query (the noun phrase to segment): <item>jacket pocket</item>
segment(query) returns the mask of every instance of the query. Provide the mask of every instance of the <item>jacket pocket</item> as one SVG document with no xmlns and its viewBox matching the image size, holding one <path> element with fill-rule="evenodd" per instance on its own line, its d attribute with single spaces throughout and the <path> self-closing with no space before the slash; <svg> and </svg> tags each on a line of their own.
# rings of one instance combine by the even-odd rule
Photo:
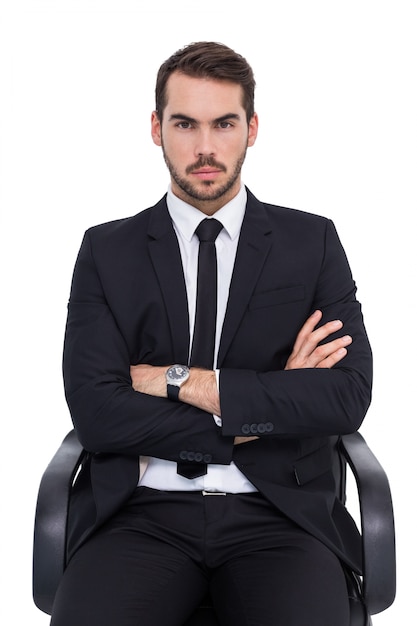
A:
<svg viewBox="0 0 417 626">
<path fill-rule="evenodd" d="M 277 289 L 256 294 L 252 298 L 249 304 L 249 310 L 285 304 L 304 300 L 305 296 L 305 289 L 303 285 Z"/>
<path fill-rule="evenodd" d="M 328 471 L 332 469 L 332 451 L 329 443 L 315 451 L 296 461 L 293 467 L 296 480 L 298 485 L 303 485 L 313 480 Z"/>
</svg>

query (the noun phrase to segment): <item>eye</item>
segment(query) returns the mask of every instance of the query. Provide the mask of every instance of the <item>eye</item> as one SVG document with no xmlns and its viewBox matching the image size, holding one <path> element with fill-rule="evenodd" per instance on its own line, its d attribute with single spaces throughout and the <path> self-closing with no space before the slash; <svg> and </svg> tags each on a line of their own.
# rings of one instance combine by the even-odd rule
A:
<svg viewBox="0 0 417 626">
<path fill-rule="evenodd" d="M 227 129 L 232 127 L 234 125 L 231 122 L 227 121 L 222 121 L 217 125 L 222 129 Z"/>
<path fill-rule="evenodd" d="M 181 129 L 188 129 L 192 128 L 192 126 L 191 122 L 185 121 L 181 121 L 177 123 L 176 126 L 177 127 Z"/>
</svg>

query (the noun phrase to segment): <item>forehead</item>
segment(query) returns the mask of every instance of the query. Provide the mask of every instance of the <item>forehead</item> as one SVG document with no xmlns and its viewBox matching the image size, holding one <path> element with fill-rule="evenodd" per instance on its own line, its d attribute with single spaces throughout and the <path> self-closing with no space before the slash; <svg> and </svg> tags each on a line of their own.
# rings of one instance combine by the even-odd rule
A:
<svg viewBox="0 0 417 626">
<path fill-rule="evenodd" d="M 242 114 L 243 110 L 243 90 L 240 84 L 227 81 L 191 77 L 175 71 L 169 78 L 167 84 L 167 98 L 166 111 L 170 114 L 182 113 L 197 118 L 208 115 L 215 118 L 228 113 Z"/>
</svg>

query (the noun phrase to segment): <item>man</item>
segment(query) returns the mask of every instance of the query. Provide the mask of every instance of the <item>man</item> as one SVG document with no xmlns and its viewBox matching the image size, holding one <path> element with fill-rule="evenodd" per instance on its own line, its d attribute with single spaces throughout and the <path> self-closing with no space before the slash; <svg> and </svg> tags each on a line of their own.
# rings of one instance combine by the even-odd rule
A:
<svg viewBox="0 0 417 626">
<path fill-rule="evenodd" d="M 359 429 L 369 405 L 371 392 L 371 353 L 347 260 L 332 223 L 323 217 L 261 203 L 241 183 L 241 170 L 247 148 L 255 143 L 259 124 L 254 108 L 254 77 L 244 58 L 223 45 L 203 41 L 179 50 L 159 68 L 156 91 L 156 109 L 152 116 L 152 140 L 161 147 L 172 179 L 167 195 L 153 207 L 133 217 L 89 229 L 85 236 L 74 271 L 64 352 L 64 373 L 67 399 L 79 438 L 89 455 L 74 488 L 70 517 L 69 562 L 56 597 L 52 626 L 181 626 L 209 590 L 221 625 L 348 626 L 349 614 L 344 567 L 360 571 L 360 541 L 356 527 L 334 492 L 332 437 Z M 214 276 L 210 274 L 200 283 L 205 249 L 216 263 L 214 293 L 203 306 L 199 300 Z M 218 226 L 217 238 L 201 235 L 200 223 Z M 199 340 L 204 350 L 209 346 L 210 364 L 197 354 Z M 201 335 L 200 314 L 206 315 Z"/>
</svg>

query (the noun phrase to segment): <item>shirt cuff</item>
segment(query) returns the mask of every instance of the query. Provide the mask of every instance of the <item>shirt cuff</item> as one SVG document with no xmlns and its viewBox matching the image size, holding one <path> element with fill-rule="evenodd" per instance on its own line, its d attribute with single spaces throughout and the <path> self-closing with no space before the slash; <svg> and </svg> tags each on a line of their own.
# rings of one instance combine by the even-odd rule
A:
<svg viewBox="0 0 417 626">
<path fill-rule="evenodd" d="M 213 414 L 213 418 L 217 426 L 220 427 L 222 426 L 222 420 L 220 416 L 214 415 Z M 220 370 L 216 368 L 215 372 L 217 388 L 217 389 L 219 393 L 219 382 Z"/>
</svg>

